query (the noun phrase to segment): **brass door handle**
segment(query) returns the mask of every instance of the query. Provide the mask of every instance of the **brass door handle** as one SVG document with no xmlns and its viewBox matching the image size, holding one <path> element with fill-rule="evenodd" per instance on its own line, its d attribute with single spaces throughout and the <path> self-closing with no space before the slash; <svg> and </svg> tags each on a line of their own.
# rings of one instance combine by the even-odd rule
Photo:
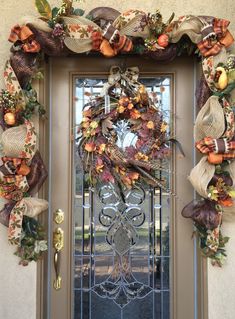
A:
<svg viewBox="0 0 235 319">
<path fill-rule="evenodd" d="M 53 245 L 55 250 L 54 257 L 54 266 L 56 277 L 53 284 L 55 289 L 58 290 L 61 288 L 62 279 L 60 275 L 61 254 L 61 252 L 64 246 L 64 231 L 59 227 L 57 227 L 54 232 L 53 235 Z"/>
<path fill-rule="evenodd" d="M 55 250 L 54 255 L 54 265 L 55 273 L 56 277 L 53 283 L 54 288 L 57 290 L 61 289 L 62 283 L 62 278 L 60 274 L 61 258 L 61 251 L 63 250 L 64 244 L 64 232 L 60 227 L 56 227 L 56 228 L 53 233 L 53 246 Z M 62 223 L 64 220 L 64 214 L 61 210 L 57 210 L 54 215 L 54 221 L 58 224 Z"/>
</svg>

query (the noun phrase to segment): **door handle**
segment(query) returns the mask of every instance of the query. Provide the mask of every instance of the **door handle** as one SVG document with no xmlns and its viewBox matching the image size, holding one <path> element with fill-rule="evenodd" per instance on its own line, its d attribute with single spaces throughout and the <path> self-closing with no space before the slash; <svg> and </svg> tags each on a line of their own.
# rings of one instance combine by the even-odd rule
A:
<svg viewBox="0 0 235 319">
<path fill-rule="evenodd" d="M 54 289 L 57 290 L 61 289 L 62 283 L 62 278 L 60 274 L 61 260 L 61 253 L 64 247 L 64 231 L 60 228 L 62 227 L 56 227 L 53 233 L 53 246 L 55 250 L 54 255 L 54 265 L 55 273 L 56 277 L 53 283 Z M 57 210 L 54 215 L 54 220 L 57 224 L 61 224 L 64 220 L 64 214 L 61 210 Z"/>
<path fill-rule="evenodd" d="M 53 245 L 55 250 L 54 255 L 54 266 L 56 277 L 53 284 L 54 288 L 57 290 L 61 289 L 62 279 L 61 275 L 60 274 L 61 256 L 61 252 L 64 246 L 64 231 L 59 227 L 57 227 L 54 232 L 53 235 Z"/>
</svg>

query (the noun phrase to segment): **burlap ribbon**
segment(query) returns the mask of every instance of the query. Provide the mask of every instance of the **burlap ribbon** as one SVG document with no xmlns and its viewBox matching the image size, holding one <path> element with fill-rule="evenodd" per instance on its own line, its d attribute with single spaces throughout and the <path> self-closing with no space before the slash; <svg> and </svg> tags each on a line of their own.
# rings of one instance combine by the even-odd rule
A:
<svg viewBox="0 0 235 319">
<path fill-rule="evenodd" d="M 215 164 L 219 164 L 225 159 L 222 154 L 228 153 L 234 147 L 234 143 L 230 140 L 234 137 L 234 115 L 228 102 L 224 98 L 222 101 L 223 105 L 221 105 L 217 96 L 211 96 L 203 107 L 199 112 L 194 127 L 194 137 L 196 142 L 196 146 L 201 153 L 209 155 L 203 157 L 201 160 L 192 170 L 189 179 L 195 189 L 202 197 L 207 198 L 208 194 L 207 189 L 215 171 Z M 234 158 L 235 156 L 227 154 L 230 158 Z M 214 154 L 220 153 L 217 155 L 211 155 Z"/>
<path fill-rule="evenodd" d="M 112 24 L 110 23 L 102 30 L 97 24 L 83 17 L 63 17 L 63 21 L 67 27 L 67 31 L 69 36 L 65 38 L 64 43 L 71 51 L 78 53 L 87 52 L 91 50 L 100 50 L 105 56 L 113 56 L 120 52 L 127 52 L 131 51 L 133 47 L 132 42 L 127 36 L 142 37 L 146 37 L 150 34 L 147 25 L 140 29 L 141 22 L 146 15 L 144 12 L 137 10 L 130 10 L 120 15 Z"/>
<path fill-rule="evenodd" d="M 2 137 L 2 142 L 1 140 L 4 155 L 10 157 L 15 157 L 28 160 L 28 163 L 32 159 L 36 151 L 36 134 L 34 126 L 31 121 L 25 120 L 25 124 L 15 127 L 10 128 L 3 132 Z"/>
<path fill-rule="evenodd" d="M 191 171 L 189 178 L 190 181 L 197 193 L 203 197 L 204 198 L 208 198 L 208 193 L 207 189 L 210 182 L 214 175 L 215 171 L 215 166 L 209 163 L 206 156 L 204 156 L 200 161 Z"/>
<path fill-rule="evenodd" d="M 196 119 L 194 129 L 194 138 L 197 143 L 199 141 L 206 137 L 211 137 L 216 139 L 221 137 L 224 133 L 226 128 L 224 117 L 224 111 L 222 106 L 219 101 L 219 98 L 215 96 L 211 96 L 199 112 Z"/>
<path fill-rule="evenodd" d="M 7 60 L 4 70 L 4 80 L 6 88 L 13 96 L 15 94 L 19 96 L 23 96 L 22 88 L 21 87 L 14 71 L 11 65 L 9 60 Z"/>
<path fill-rule="evenodd" d="M 18 245 L 20 244 L 22 229 L 23 216 L 34 217 L 35 217 L 39 214 L 44 211 L 48 208 L 48 202 L 42 199 L 32 198 L 23 198 L 21 201 L 17 202 L 13 209 L 12 210 L 10 215 L 8 233 L 8 239 L 11 244 Z"/>
<path fill-rule="evenodd" d="M 139 74 L 139 68 L 137 67 L 130 67 L 128 68 L 123 72 L 119 66 L 112 66 L 110 69 L 110 73 L 108 78 L 108 82 L 104 85 L 102 90 L 100 94 L 102 96 L 104 96 L 109 93 L 108 92 L 111 87 L 115 87 L 116 84 L 122 80 L 123 80 L 128 83 L 128 85 L 132 86 L 133 87 L 137 87 L 141 84 L 138 82 Z"/>
<path fill-rule="evenodd" d="M 21 107 L 22 109 L 25 108 L 25 102 L 26 104 L 24 93 L 20 85 L 16 75 L 13 69 L 9 60 L 7 60 L 4 70 L 4 78 L 5 86 L 7 90 L 10 94 L 14 96 L 17 101 L 17 106 L 20 110 Z M 5 123 L 2 118 L 1 122 L 2 127 L 5 128 Z"/>
<path fill-rule="evenodd" d="M 26 25 L 27 26 L 29 24 L 33 26 L 37 29 L 48 33 L 52 32 L 52 28 L 50 27 L 49 26 L 47 22 L 42 20 L 43 19 L 38 19 L 37 17 L 33 16 L 23 16 L 19 21 L 19 25 L 22 26 Z"/>
<path fill-rule="evenodd" d="M 225 46 L 225 48 L 231 45 L 234 41 L 234 40 L 231 34 L 227 29 L 229 21 L 223 19 L 219 19 L 211 17 L 197 16 L 188 15 L 180 17 L 178 21 L 174 21 L 167 29 L 168 34 L 171 42 L 176 43 L 180 40 L 183 35 L 187 35 L 193 43 L 197 44 L 200 51 L 203 56 L 208 57 L 206 56 L 217 55 Z"/>
<path fill-rule="evenodd" d="M 139 77 L 139 68 L 137 67 L 130 67 L 125 70 L 125 72 L 123 72 L 119 66 L 112 66 L 110 70 L 110 74 L 108 78 L 108 82 L 110 85 L 114 85 L 122 79 L 129 83 L 130 83 L 133 85 L 139 84 L 139 82 L 137 82 Z"/>
</svg>

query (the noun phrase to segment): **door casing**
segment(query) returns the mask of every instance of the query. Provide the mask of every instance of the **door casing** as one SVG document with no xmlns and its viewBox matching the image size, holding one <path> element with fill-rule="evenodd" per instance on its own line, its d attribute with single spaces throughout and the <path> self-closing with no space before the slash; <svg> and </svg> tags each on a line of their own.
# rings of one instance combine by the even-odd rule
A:
<svg viewBox="0 0 235 319">
<path fill-rule="evenodd" d="M 40 102 L 46 106 L 48 119 L 40 124 L 40 150 L 46 160 L 50 174 L 40 194 L 49 200 L 51 205 L 48 217 L 44 216 L 42 222 L 48 226 L 48 240 L 51 244 L 53 228 L 53 213 L 57 208 L 61 208 L 65 211 L 66 217 L 62 227 L 65 232 L 65 247 L 62 253 L 62 266 L 61 270 L 63 281 L 63 288 L 59 291 L 54 291 L 53 286 L 54 273 L 53 262 L 53 249 L 49 250 L 47 257 L 38 264 L 38 284 L 37 296 L 38 304 L 37 319 L 54 318 L 70 319 L 72 312 L 69 300 L 72 300 L 72 278 L 71 274 L 72 256 L 72 242 L 70 234 L 72 233 L 72 213 L 71 186 L 73 138 L 72 123 L 74 101 L 73 100 L 73 78 L 80 76 L 98 76 L 107 75 L 111 66 L 119 64 L 126 67 L 131 66 L 139 66 L 140 74 L 144 71 L 144 75 L 167 74 L 173 78 L 172 101 L 174 108 L 174 118 L 175 136 L 182 143 L 186 157 L 181 159 L 174 149 L 172 159 L 173 169 L 177 172 L 190 172 L 194 162 L 193 143 L 194 99 L 195 84 L 198 76 L 197 62 L 190 57 L 179 57 L 173 62 L 164 65 L 149 59 L 145 59 L 135 56 L 122 57 L 107 59 L 97 56 L 80 56 L 65 58 L 52 58 L 45 62 L 44 80 L 40 81 L 39 88 Z M 207 263 L 195 247 L 196 242 L 191 239 L 193 229 L 191 221 L 183 219 L 180 213 L 184 203 L 189 202 L 193 197 L 193 190 L 188 181 L 187 187 L 181 188 L 182 179 L 177 173 L 173 182 L 179 200 L 174 200 L 173 216 L 171 222 L 171 274 L 172 278 L 171 297 L 171 309 L 172 319 L 208 319 L 207 298 Z M 56 192 L 60 196 L 54 196 L 55 189 L 53 185 L 56 185 Z M 69 121 L 63 121 L 66 117 Z M 195 289 L 195 281 L 198 281 Z M 63 172 L 60 167 L 64 167 Z"/>
</svg>

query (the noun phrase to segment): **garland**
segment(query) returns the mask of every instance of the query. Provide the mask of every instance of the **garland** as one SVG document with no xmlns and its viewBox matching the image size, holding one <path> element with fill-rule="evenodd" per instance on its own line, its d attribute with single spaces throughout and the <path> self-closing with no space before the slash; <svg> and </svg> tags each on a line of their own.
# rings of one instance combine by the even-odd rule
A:
<svg viewBox="0 0 235 319">
<path fill-rule="evenodd" d="M 195 125 L 194 133 L 197 149 L 204 155 L 188 177 L 201 199 L 192 202 L 183 209 L 182 216 L 192 218 L 194 222 L 203 254 L 211 258 L 214 264 L 221 266 L 226 256 L 224 246 L 228 239 L 221 234 L 222 215 L 229 211 L 234 212 L 234 186 L 235 173 L 234 160 L 234 118 L 231 94 L 235 87 L 235 56 L 229 51 L 234 40 L 228 29 L 229 21 L 207 16 L 183 16 L 174 21 L 174 14 L 165 23 L 159 11 L 147 14 L 139 10 L 129 10 L 121 14 L 117 10 L 110 8 L 95 8 L 85 16 L 84 11 L 73 7 L 73 0 L 64 0 L 59 8 L 52 8 L 46 0 L 36 0 L 35 2 L 40 18 L 28 17 L 12 28 L 9 39 L 12 43 L 11 55 L 6 64 L 4 75 L 6 89 L 1 92 L 0 101 L 3 155 L 0 168 L 0 193 L 3 200 L 0 221 L 9 228 L 9 241 L 17 247 L 17 254 L 25 266 L 30 260 L 37 260 L 46 248 L 46 240 L 42 228 L 35 217 L 48 207 L 46 202 L 33 197 L 43 183 L 47 175 L 40 153 L 36 149 L 36 136 L 31 117 L 37 111 L 42 117 L 45 113 L 42 106 L 38 103 L 36 93 L 31 84 L 33 78 L 41 78 L 39 66 L 43 54 L 54 56 L 84 53 L 94 51 L 101 53 L 106 57 L 131 53 L 149 56 L 160 62 L 169 62 L 182 53 L 197 54 L 202 57 L 203 76 L 197 91 L 197 105 L 200 110 Z M 104 97 L 91 100 L 84 110 L 84 118 L 80 131 L 82 135 L 79 151 L 84 157 L 84 166 L 90 177 L 90 182 L 94 184 L 105 181 L 118 182 L 123 187 L 132 187 L 136 181 L 151 183 L 160 187 L 164 187 L 161 180 L 156 179 L 155 171 L 162 169 L 157 161 L 168 154 L 167 139 L 167 130 L 162 115 L 133 74 L 126 74 L 118 71 L 120 79 L 115 84 L 122 85 L 120 95 L 111 94 L 111 108 L 107 110 Z M 129 149 L 114 149 L 115 134 L 114 127 L 120 119 L 127 122 L 137 139 L 136 147 Z M 150 140 L 145 149 L 146 139 Z"/>
</svg>

